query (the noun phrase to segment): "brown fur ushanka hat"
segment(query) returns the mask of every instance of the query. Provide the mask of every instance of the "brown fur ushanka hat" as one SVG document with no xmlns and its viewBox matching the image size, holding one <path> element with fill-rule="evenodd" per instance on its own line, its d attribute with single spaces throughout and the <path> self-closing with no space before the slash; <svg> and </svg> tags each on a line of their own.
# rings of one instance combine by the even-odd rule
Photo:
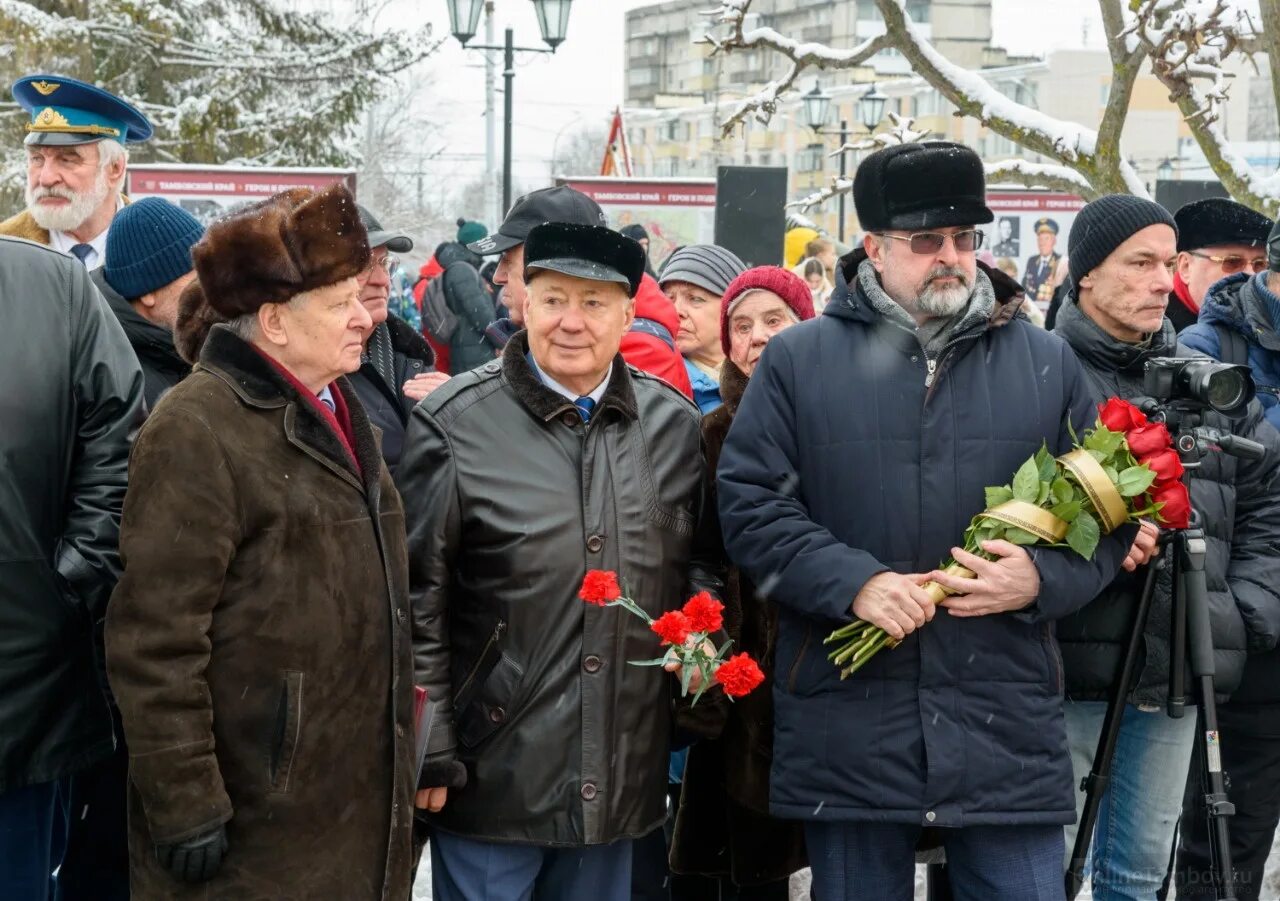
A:
<svg viewBox="0 0 1280 901">
<path fill-rule="evenodd" d="M 365 227 L 361 224 L 354 197 L 344 185 L 337 184 L 318 192 L 303 188 L 290 189 L 214 222 L 191 251 L 201 291 L 212 310 L 229 319 L 256 312 L 264 303 L 284 303 L 297 295 L 355 276 L 368 267 L 371 257 Z"/>
</svg>

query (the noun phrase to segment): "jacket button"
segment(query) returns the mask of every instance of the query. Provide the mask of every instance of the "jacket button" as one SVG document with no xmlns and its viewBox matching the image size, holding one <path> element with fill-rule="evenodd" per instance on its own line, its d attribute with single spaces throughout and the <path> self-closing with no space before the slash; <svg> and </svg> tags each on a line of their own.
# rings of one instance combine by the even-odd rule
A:
<svg viewBox="0 0 1280 901">
<path fill-rule="evenodd" d="M 928 811 L 925 815 L 926 821 L 931 823 L 935 821 L 937 815 L 932 811 Z"/>
<path fill-rule="evenodd" d="M 604 541 L 603 537 L 599 535 L 590 535 L 586 542 L 586 548 L 593 553 L 597 553 L 602 549 Z"/>
<path fill-rule="evenodd" d="M 501 367 L 500 363 L 495 361 L 484 364 L 483 371 L 491 374 L 499 372 Z"/>
<path fill-rule="evenodd" d="M 591 801 L 597 796 L 597 788 L 595 784 L 590 782 L 585 782 L 581 788 L 581 796 L 584 800 Z"/>
<path fill-rule="evenodd" d="M 398 737 L 402 738 L 406 735 L 406 730 L 402 724 L 397 724 L 395 728 L 396 734 Z"/>
<path fill-rule="evenodd" d="M 582 420 L 578 413 L 566 412 L 562 417 L 562 422 L 567 426 L 574 427 Z"/>
<path fill-rule="evenodd" d="M 492 723 L 499 724 L 505 720 L 505 710 L 500 707 L 495 707 L 490 710 L 488 715 Z"/>
<path fill-rule="evenodd" d="M 602 665 L 602 659 L 595 655 L 588 655 L 583 662 L 583 667 L 586 672 L 591 673 L 595 673 L 599 671 Z"/>
</svg>

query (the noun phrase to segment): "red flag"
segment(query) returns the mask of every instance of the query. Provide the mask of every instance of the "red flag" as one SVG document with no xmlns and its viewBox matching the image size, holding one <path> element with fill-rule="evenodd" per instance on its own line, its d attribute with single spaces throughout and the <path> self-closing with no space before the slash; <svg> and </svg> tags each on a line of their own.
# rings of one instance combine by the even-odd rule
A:
<svg viewBox="0 0 1280 901">
<path fill-rule="evenodd" d="M 620 108 L 616 108 L 611 124 L 601 169 L 601 176 L 608 176 L 631 177 L 633 173 L 625 129 L 622 118 Z"/>
</svg>

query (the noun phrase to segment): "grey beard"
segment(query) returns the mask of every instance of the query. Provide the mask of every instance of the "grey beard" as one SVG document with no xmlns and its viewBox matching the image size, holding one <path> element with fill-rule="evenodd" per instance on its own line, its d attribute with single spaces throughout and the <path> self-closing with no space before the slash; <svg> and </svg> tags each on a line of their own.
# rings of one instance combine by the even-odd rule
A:
<svg viewBox="0 0 1280 901">
<path fill-rule="evenodd" d="M 972 293 L 972 287 L 967 276 L 961 270 L 938 270 L 930 274 L 930 278 L 921 290 L 915 306 L 921 313 L 934 317 L 950 317 L 963 310 L 966 306 Z M 955 276 L 960 282 L 954 286 L 939 287 L 932 279 L 940 276 Z"/>
<path fill-rule="evenodd" d="M 39 189 L 28 185 L 25 197 L 26 205 L 37 225 L 46 230 L 68 232 L 81 226 L 107 198 L 111 190 L 105 170 L 99 170 L 92 189 L 84 193 L 77 193 L 66 188 Z M 65 206 L 54 208 L 44 207 L 36 203 L 40 197 L 50 195 L 70 199 L 70 203 Z"/>
</svg>

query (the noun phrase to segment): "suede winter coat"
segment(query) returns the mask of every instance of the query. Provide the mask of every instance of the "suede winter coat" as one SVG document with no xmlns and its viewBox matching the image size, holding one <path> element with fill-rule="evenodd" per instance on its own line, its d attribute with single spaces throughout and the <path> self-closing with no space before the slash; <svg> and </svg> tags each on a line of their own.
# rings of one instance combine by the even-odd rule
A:
<svg viewBox="0 0 1280 901">
<path fill-rule="evenodd" d="M 1280 435 L 1263 420 L 1261 406 L 1254 402 L 1244 419 L 1234 421 L 1209 413 L 1205 424 L 1262 443 L 1268 450 L 1267 459 L 1252 462 L 1221 453 L 1207 453 L 1188 481 L 1191 503 L 1202 515 L 1207 544 L 1205 572 L 1214 649 L 1215 685 L 1219 701 L 1225 700 L 1239 685 L 1248 654 L 1271 650 L 1280 638 L 1280 467 Z M 1076 700 L 1107 700 L 1117 679 L 1146 575 L 1145 568 L 1133 573 L 1122 572 L 1091 604 L 1058 622 L 1058 639 L 1063 652 L 1067 696 Z M 1061 308 L 1055 330 L 1073 348 L 1082 363 L 1097 403 L 1113 396 L 1129 399 L 1144 396 L 1144 369 L 1147 359 L 1164 356 L 1184 356 L 1170 319 L 1144 346 L 1127 344 L 1109 336 L 1068 296 Z M 1172 586 L 1167 568 L 1160 572 L 1145 629 L 1136 683 L 1129 700 L 1141 706 L 1162 707 L 1168 696 Z M 1195 688 L 1188 666 L 1188 688 Z"/>
<path fill-rule="evenodd" d="M 120 541 L 125 571 L 110 606 L 107 628 L 109 674 L 123 717 L 130 755 L 130 855 L 133 899 L 362 899 L 386 901 L 409 898 L 413 760 L 412 657 L 402 508 L 366 417 L 346 378 L 332 386 L 349 411 L 354 460 L 324 417 L 266 358 L 223 325 L 211 330 L 194 373 L 166 395 L 146 422 L 134 448 Z M 158 865 L 153 847 L 205 833 L 225 823 L 230 847 L 219 872 L 206 884 L 182 885 Z"/>
<path fill-rule="evenodd" d="M 191 368 L 181 357 L 175 347 L 173 333 L 151 322 L 138 313 L 129 302 L 106 281 L 104 268 L 100 267 L 90 272 L 90 278 L 101 293 L 122 327 L 143 370 L 145 385 L 145 403 L 147 412 L 153 409 L 161 396 L 189 374 Z"/>
<path fill-rule="evenodd" d="M 118 533 L 125 490 L 129 432 L 141 418 L 143 375 L 120 327 L 92 285 L 83 266 L 73 258 L 26 241 L 0 237 L 0 313 L 6 326 L 0 333 L 0 796 L 28 785 L 50 782 L 104 760 L 113 750 L 113 732 L 100 658 L 94 640 L 119 573 Z"/>
<path fill-rule="evenodd" d="M 769 773 L 773 758 L 773 700 L 767 684 L 732 703 L 724 702 L 728 718 L 719 737 L 693 743 L 688 753 L 671 850 L 671 869 L 678 873 L 726 877 L 739 887 L 778 881 L 807 866 L 802 824 L 769 817 Z M 747 652 L 757 661 L 769 680 L 774 670 L 778 615 L 776 604 L 760 596 L 751 580 L 736 565 L 727 570 L 723 597 L 726 632 L 734 643 L 732 653 Z M 702 418 L 708 477 L 713 487 L 720 453 L 749 378 L 728 359 L 722 366 L 720 383 L 723 405 Z M 705 698 L 695 710 L 701 709 L 711 698 Z"/>
<path fill-rule="evenodd" d="M 1096 414 L 1081 367 L 1065 343 L 1016 315 L 1023 300 L 1015 284 L 998 272 L 989 275 L 997 297 L 989 317 L 960 326 L 937 355 L 926 355 L 916 337 L 874 309 L 855 273 L 862 251 L 845 258 L 841 283 L 820 317 L 791 327 L 770 340 L 745 392 L 721 454 L 718 476 L 720 522 L 728 555 L 780 608 L 774 675 L 775 727 L 770 809 L 775 815 L 804 820 L 893 822 L 935 827 L 1070 823 L 1075 817 L 1075 794 L 1063 720 L 1061 668 L 1052 622 L 1086 603 L 1113 578 L 1137 529 L 1127 525 L 1101 541 L 1092 561 L 1062 549 L 1030 549 L 1042 586 L 1035 602 L 1017 612 L 969 618 L 952 617 L 941 606 L 933 620 L 843 682 L 822 641 L 832 629 L 852 621 L 851 603 L 868 580 L 880 572 L 923 573 L 939 566 L 984 503 L 984 486 L 1002 484 L 1046 442 L 1055 454 L 1070 449 L 1069 423 L 1081 430 Z"/>
<path fill-rule="evenodd" d="M 605 392 L 585 426 L 571 401 L 545 386 L 529 362 L 526 334 L 520 331 L 504 348 L 503 357 L 452 379 L 414 408 L 397 478 L 407 509 L 414 616 L 433 623 L 445 622 L 449 665 L 444 673 L 419 669 L 419 682 L 445 685 L 427 767 L 438 772 L 454 758 L 467 768 L 466 787 L 451 791 L 445 808 L 430 818 L 433 828 L 481 840 L 547 846 L 590 846 L 646 835 L 661 824 L 666 814 L 666 777 L 676 679 L 659 668 L 627 665 L 661 655 L 657 639 L 641 620 L 622 609 L 588 606 L 577 595 L 589 569 L 615 570 L 637 603 L 655 617 L 702 589 L 720 593 L 722 574 L 706 488 L 697 410 L 664 381 L 632 368 L 617 354 Z"/>
</svg>

